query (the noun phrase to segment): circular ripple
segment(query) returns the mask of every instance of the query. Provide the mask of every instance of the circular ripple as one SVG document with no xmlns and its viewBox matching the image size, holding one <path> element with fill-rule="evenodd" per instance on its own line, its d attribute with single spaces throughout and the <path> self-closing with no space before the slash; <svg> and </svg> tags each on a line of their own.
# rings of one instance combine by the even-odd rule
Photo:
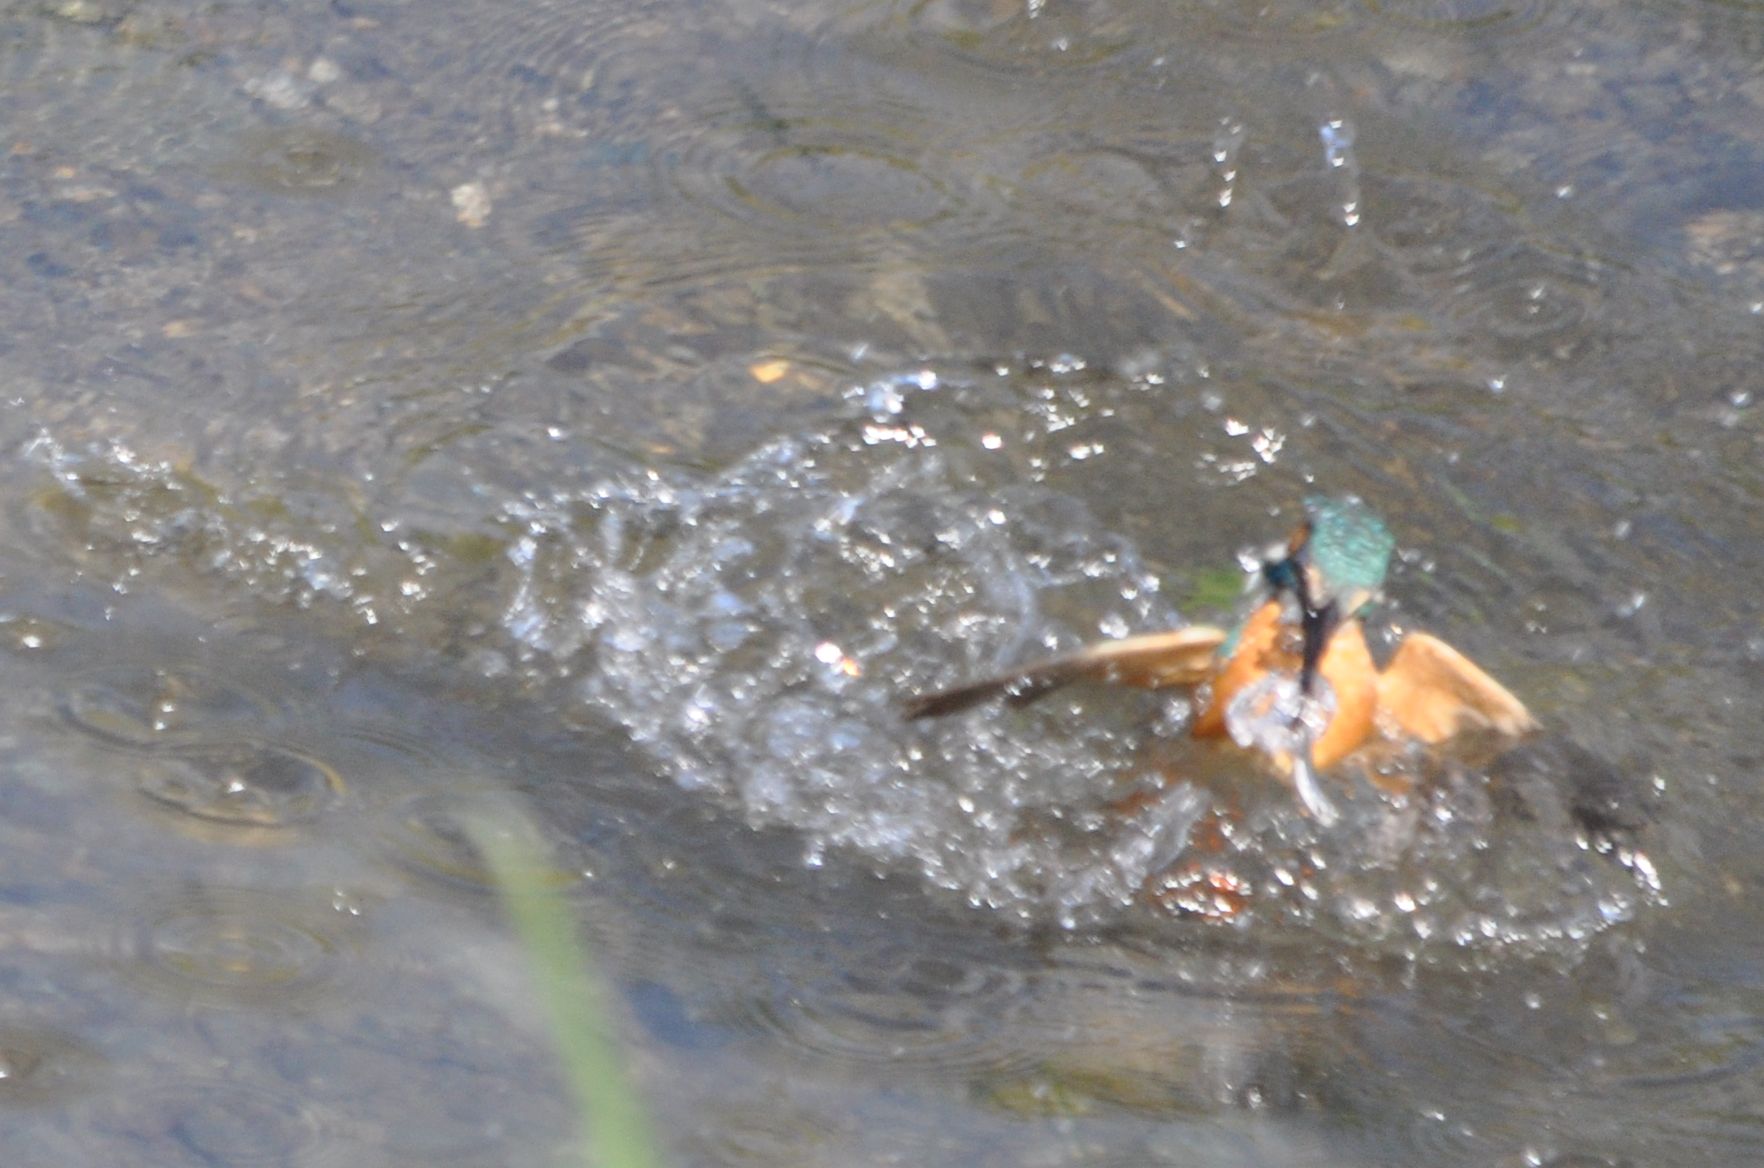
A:
<svg viewBox="0 0 1764 1168">
<path fill-rule="evenodd" d="M 55 1030 L 22 1028 L 0 1025 L 0 1108 L 62 1102 L 89 1092 L 104 1070 L 106 1060 L 89 1046 L 67 1034 Z"/>
<path fill-rule="evenodd" d="M 170 662 L 162 664 L 130 663 L 101 668 L 77 677 L 62 694 L 60 706 L 68 723 L 92 736 L 115 745 L 138 749 L 236 739 L 242 731 L 260 729 L 274 711 L 270 702 L 230 679 L 197 666 Z"/>
<path fill-rule="evenodd" d="M 917 158 L 932 129 L 924 115 L 895 107 L 899 122 L 877 123 L 875 111 L 849 110 L 836 94 L 770 95 L 763 110 L 750 106 L 704 111 L 685 136 L 654 155 L 655 181 L 675 198 L 741 229 L 741 235 L 720 241 L 695 228 L 693 246 L 712 249 L 696 262 L 705 267 L 774 268 L 778 265 L 838 262 L 868 266 L 881 260 L 876 245 L 890 232 L 924 228 L 962 212 L 959 202 Z"/>
<path fill-rule="evenodd" d="M 252 890 L 199 888 L 148 901 L 136 913 L 137 921 L 119 939 L 120 958 L 127 974 L 158 991 L 193 1000 L 284 1006 L 322 994 L 345 973 L 355 957 L 350 918 L 326 901 L 321 904 L 301 894 L 280 894 Z"/>
<path fill-rule="evenodd" d="M 1017 970 L 908 950 L 860 954 L 814 982 L 780 977 L 766 991 L 736 1004 L 732 1024 L 749 1028 L 813 1058 L 900 1072 L 918 1081 L 933 1079 L 967 1083 L 978 1075 L 994 1076 L 1026 1073 L 1041 1055 L 1014 1040 L 1003 1020 L 1021 997 L 1026 978 Z"/>
<path fill-rule="evenodd" d="M 344 781 L 336 770 L 316 758 L 274 744 L 242 743 L 180 751 L 150 760 L 139 771 L 136 788 L 149 798 L 200 819 L 240 825 L 278 827 L 312 820 L 336 804 L 345 792 Z"/>
<path fill-rule="evenodd" d="M 315 1156 L 329 1161 L 322 1146 L 329 1139 L 321 1115 L 286 1095 L 228 1080 L 187 1078 L 159 1081 L 101 1101 L 91 1109 L 92 1134 L 101 1146 L 110 1146 L 114 1163 L 153 1164 L 162 1168 L 232 1166 L 238 1168 L 315 1163 Z"/>
<path fill-rule="evenodd" d="M 444 47 L 413 45 L 409 69 L 433 70 L 436 59 L 459 62 L 459 73 L 443 81 L 480 123 L 500 110 L 520 139 L 537 135 L 588 138 L 590 149 L 600 149 L 589 134 L 604 127 L 601 119 L 644 106 L 650 99 L 640 92 L 663 78 L 676 83 L 686 71 L 679 56 L 698 46 L 703 34 L 682 25 L 682 9 L 638 0 L 627 4 L 586 6 L 566 0 L 535 0 L 507 11 L 502 18 L 484 25 L 466 52 L 452 39 Z"/>
<path fill-rule="evenodd" d="M 0 616 L 0 650 L 23 655 L 35 654 L 57 649 L 76 632 L 71 625 L 21 614 L 8 613 Z"/>
<path fill-rule="evenodd" d="M 1405 270 L 1417 275 L 1461 275 L 1488 261 L 1510 234 L 1511 217 L 1518 209 L 1517 202 L 1503 208 L 1498 197 L 1476 187 L 1430 176 L 1368 174 L 1363 181 L 1363 229 L 1371 233 Z"/>
<path fill-rule="evenodd" d="M 1450 312 L 1465 336 L 1478 343 L 1494 343 L 1508 356 L 1563 357 L 1570 354 L 1594 327 L 1609 269 L 1595 261 L 1564 256 L 1529 247 L 1479 269 L 1452 289 Z"/>
<path fill-rule="evenodd" d="M 907 12 L 907 32 L 912 43 L 989 72 L 1002 72 L 1017 76 L 1031 68 L 1065 70 L 1093 68 L 1112 61 L 1143 43 L 1141 23 L 1120 5 L 1106 0 L 1081 0 L 1075 3 L 1038 4 L 1021 0 L 918 0 Z"/>
<path fill-rule="evenodd" d="M 1167 126 L 1160 137 L 1142 147 L 1042 138 L 1001 164 L 1021 171 L 1012 199 L 1024 204 L 1042 204 L 1066 223 L 1066 244 L 1093 251 L 1126 250 L 1141 258 L 1168 248 L 1172 230 L 1194 235 L 1216 217 L 1222 185 L 1212 157 L 1215 148 L 1210 140 L 1196 137 L 1178 138 Z"/>
</svg>

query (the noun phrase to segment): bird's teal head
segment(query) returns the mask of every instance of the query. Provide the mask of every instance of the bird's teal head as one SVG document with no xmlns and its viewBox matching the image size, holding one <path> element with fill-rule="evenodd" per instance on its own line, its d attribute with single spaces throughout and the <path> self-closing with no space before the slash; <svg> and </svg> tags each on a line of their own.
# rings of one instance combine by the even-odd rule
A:
<svg viewBox="0 0 1764 1168">
<path fill-rule="evenodd" d="M 1287 594 L 1314 613 L 1328 612 L 1327 623 L 1360 617 L 1377 597 L 1386 576 L 1396 542 L 1383 521 L 1356 496 L 1312 497 L 1305 500 L 1306 520 L 1281 549 L 1269 554 L 1262 564 L 1262 578 L 1276 598 Z M 1234 654 L 1242 630 L 1240 625 L 1220 648 L 1223 658 Z M 1329 628 L 1320 625 L 1315 635 L 1326 640 Z M 1312 656 L 1321 649 L 1320 641 L 1312 650 Z"/>
<path fill-rule="evenodd" d="M 1289 540 L 1284 553 L 1264 560 L 1262 574 L 1275 599 L 1288 595 L 1296 602 L 1298 622 L 1303 634 L 1300 692 L 1309 698 L 1327 645 L 1341 621 L 1357 618 L 1369 607 L 1383 584 L 1395 541 L 1381 520 L 1354 496 L 1335 499 L 1316 497 L 1305 500 L 1306 520 Z M 1236 639 L 1234 635 L 1229 647 L 1234 654 Z"/>
<path fill-rule="evenodd" d="M 1313 601 L 1319 605 L 1333 601 L 1338 611 L 1348 617 L 1361 615 L 1383 586 L 1396 541 L 1383 521 L 1356 496 L 1335 497 L 1312 497 L 1305 500 L 1308 536 L 1289 558 L 1308 560 Z"/>
</svg>

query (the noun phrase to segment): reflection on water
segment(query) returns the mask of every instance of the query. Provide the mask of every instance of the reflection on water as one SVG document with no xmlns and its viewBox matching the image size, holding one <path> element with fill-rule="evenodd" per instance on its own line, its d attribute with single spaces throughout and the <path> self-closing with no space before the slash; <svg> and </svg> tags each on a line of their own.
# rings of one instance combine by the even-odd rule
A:
<svg viewBox="0 0 1764 1168">
<path fill-rule="evenodd" d="M 1761 272 L 1756 5 L 1695 0 L 1628 6 L 1522 0 L 837 0 L 805 5 L 653 3 L 193 5 L 176 1 L 27 6 L 0 18 L 5 413 L 0 735 L 0 1107 L 19 1163 L 538 1163 L 569 1142 L 569 1110 L 460 814 L 514 789 L 533 806 L 558 859 L 546 879 L 574 907 L 618 987 L 635 1072 L 684 1159 L 711 1164 L 1741 1163 L 1756 1159 L 1760 1051 L 1754 791 L 1762 471 L 1755 379 Z M 1435 629 L 1511 683 L 1547 726 L 1515 749 L 1393 753 L 1374 774 L 1330 777 L 1342 822 L 1323 828 L 1246 755 L 1189 741 L 1181 700 L 1091 690 L 930 726 L 900 721 L 900 697 L 1096 638 L 1236 614 L 1242 552 L 1278 536 L 1312 492 L 1358 492 L 1390 520 L 1400 548 L 1373 647 Z"/>
</svg>

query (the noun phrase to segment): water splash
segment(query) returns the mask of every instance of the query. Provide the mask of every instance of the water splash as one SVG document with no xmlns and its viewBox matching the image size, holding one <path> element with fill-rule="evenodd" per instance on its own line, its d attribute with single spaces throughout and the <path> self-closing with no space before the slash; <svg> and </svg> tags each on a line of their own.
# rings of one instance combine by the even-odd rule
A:
<svg viewBox="0 0 1764 1168">
<path fill-rule="evenodd" d="M 1328 693 L 1300 703 L 1290 684 L 1248 694 L 1232 720 L 1250 752 L 1189 742 L 1181 699 L 1079 688 L 1029 708 L 907 726 L 898 699 L 1096 639 L 1183 623 L 1138 552 L 1082 501 L 1119 488 L 1112 446 L 1085 428 L 1142 388 L 1066 361 L 1031 371 L 915 368 L 853 388 L 834 422 L 771 442 L 718 473 L 602 459 L 530 486 L 496 489 L 493 467 L 472 471 L 481 513 L 462 544 L 393 520 L 351 525 L 275 517 L 323 563 L 345 565 L 333 603 L 369 626 L 389 616 L 434 627 L 480 626 L 459 647 L 468 666 L 493 656 L 506 683 L 556 694 L 571 722 L 616 725 L 662 777 L 757 825 L 787 829 L 810 866 L 837 850 L 1025 921 L 1083 927 L 1145 909 L 1218 923 L 1317 930 L 1408 959 L 1479 960 L 1507 952 L 1573 952 L 1659 896 L 1646 856 L 1587 848 L 1560 793 L 1543 789 L 1521 817 L 1491 797 L 1486 775 L 1399 751 L 1380 774 L 1295 772 L 1298 801 L 1251 752 L 1269 750 L 1303 761 L 1306 729 L 1327 717 Z M 57 483 L 49 527 L 138 571 L 148 559 L 192 560 L 278 600 L 333 602 L 254 561 L 258 509 L 179 470 L 105 450 L 46 458 Z M 473 858 L 453 847 L 443 816 L 405 815 L 422 866 L 470 882 Z M 423 587 L 404 595 L 388 586 L 415 573 L 421 556 Z M 183 533 L 147 543 L 126 538 L 135 529 Z"/>
<path fill-rule="evenodd" d="M 1216 202 L 1221 211 L 1227 210 L 1234 200 L 1239 177 L 1240 156 L 1246 136 L 1246 127 L 1242 121 L 1232 116 L 1221 119 L 1213 141 L 1210 158 L 1218 188 Z"/>
<path fill-rule="evenodd" d="M 1311 748 L 1334 716 L 1336 705 L 1334 690 L 1323 677 L 1313 678 L 1311 693 L 1304 693 L 1297 676 L 1271 673 L 1240 689 L 1226 710 L 1226 725 L 1235 742 L 1270 757 L 1289 759 L 1295 787 L 1305 808 L 1325 827 L 1338 821 L 1339 813 L 1320 785 L 1311 758 Z"/>
<path fill-rule="evenodd" d="M 1321 122 L 1318 133 L 1324 149 L 1324 162 L 1336 186 L 1338 221 L 1346 228 L 1358 226 L 1361 217 L 1362 195 L 1360 183 L 1360 166 L 1355 149 L 1356 130 L 1352 122 L 1344 117 L 1331 117 Z"/>
</svg>

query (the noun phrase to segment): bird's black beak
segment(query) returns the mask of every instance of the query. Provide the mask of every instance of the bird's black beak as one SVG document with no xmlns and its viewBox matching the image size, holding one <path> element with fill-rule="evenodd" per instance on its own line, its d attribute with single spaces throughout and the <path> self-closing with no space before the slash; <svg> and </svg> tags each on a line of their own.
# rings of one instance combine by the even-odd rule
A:
<svg viewBox="0 0 1764 1168">
<path fill-rule="evenodd" d="M 1321 655 L 1339 622 L 1337 606 L 1332 599 L 1319 603 L 1312 590 L 1308 555 L 1312 526 L 1308 520 L 1293 532 L 1283 557 L 1265 561 L 1261 572 L 1275 600 L 1290 592 L 1300 608 L 1302 645 L 1301 693 L 1308 698 L 1312 692 Z"/>
</svg>

